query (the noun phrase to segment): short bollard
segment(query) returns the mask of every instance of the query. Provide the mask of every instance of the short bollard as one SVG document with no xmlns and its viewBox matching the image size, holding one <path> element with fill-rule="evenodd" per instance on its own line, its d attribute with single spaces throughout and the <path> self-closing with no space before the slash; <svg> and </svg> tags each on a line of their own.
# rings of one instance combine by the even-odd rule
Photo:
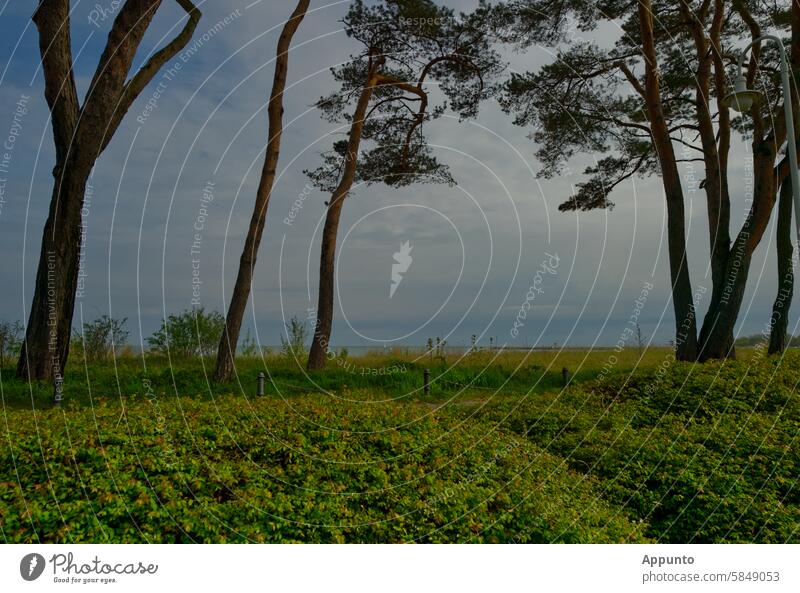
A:
<svg viewBox="0 0 800 593">
<path fill-rule="evenodd" d="M 260 372 L 258 376 L 257 396 L 264 396 L 265 392 L 265 380 L 266 376 L 264 372 Z"/>
<path fill-rule="evenodd" d="M 430 392 L 430 372 L 428 368 L 424 369 L 423 377 L 424 381 L 424 394 L 429 396 Z"/>
<path fill-rule="evenodd" d="M 566 367 L 562 367 L 562 383 L 563 387 L 567 387 L 569 385 L 570 377 L 569 371 Z"/>
<path fill-rule="evenodd" d="M 54 381 L 54 399 L 53 401 L 54 407 L 60 407 L 63 399 L 63 379 L 61 376 L 57 376 Z"/>
</svg>

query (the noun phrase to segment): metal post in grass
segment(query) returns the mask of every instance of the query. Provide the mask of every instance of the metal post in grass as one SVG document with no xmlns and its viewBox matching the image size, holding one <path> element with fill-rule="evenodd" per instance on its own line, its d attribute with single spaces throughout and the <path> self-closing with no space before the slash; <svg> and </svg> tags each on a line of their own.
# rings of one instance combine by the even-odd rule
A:
<svg viewBox="0 0 800 593">
<path fill-rule="evenodd" d="M 54 407 L 60 407 L 63 400 L 63 379 L 60 375 L 56 375 L 54 382 L 54 399 L 53 401 Z"/>
<path fill-rule="evenodd" d="M 570 375 L 569 371 L 566 367 L 562 367 L 562 383 L 563 387 L 567 387 L 569 384 L 570 379 Z"/>
<path fill-rule="evenodd" d="M 428 368 L 424 369 L 423 377 L 424 383 L 424 394 L 429 396 L 430 392 L 430 372 Z"/>
<path fill-rule="evenodd" d="M 265 380 L 266 376 L 263 371 L 258 374 L 257 396 L 264 396 L 265 392 Z"/>
</svg>

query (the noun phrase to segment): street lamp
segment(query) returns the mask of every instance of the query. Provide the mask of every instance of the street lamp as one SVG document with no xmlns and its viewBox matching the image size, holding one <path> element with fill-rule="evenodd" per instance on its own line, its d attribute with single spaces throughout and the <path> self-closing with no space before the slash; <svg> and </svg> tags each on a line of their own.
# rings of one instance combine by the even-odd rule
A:
<svg viewBox="0 0 800 593">
<path fill-rule="evenodd" d="M 739 58 L 737 76 L 734 82 L 734 92 L 728 95 L 722 99 L 722 104 L 739 112 L 748 112 L 753 104 L 757 104 L 761 97 L 761 93 L 757 91 L 748 89 L 746 79 L 743 73 L 743 64 L 748 50 L 755 44 L 761 41 L 774 41 L 779 47 L 779 53 L 781 61 L 781 75 L 784 98 L 784 103 L 787 137 L 787 149 L 789 157 L 789 165 L 795 214 L 795 223 L 799 251 L 800 249 L 800 176 L 798 172 L 797 154 L 788 61 L 785 48 L 780 38 L 774 35 L 764 35 L 755 39 L 746 47 L 742 51 Z"/>
<path fill-rule="evenodd" d="M 756 90 L 751 90 L 747 88 L 747 81 L 745 76 L 740 71 L 734 81 L 734 92 L 728 95 L 722 99 L 722 104 L 727 107 L 739 112 L 745 113 L 749 111 L 753 104 L 758 104 L 763 94 Z"/>
</svg>

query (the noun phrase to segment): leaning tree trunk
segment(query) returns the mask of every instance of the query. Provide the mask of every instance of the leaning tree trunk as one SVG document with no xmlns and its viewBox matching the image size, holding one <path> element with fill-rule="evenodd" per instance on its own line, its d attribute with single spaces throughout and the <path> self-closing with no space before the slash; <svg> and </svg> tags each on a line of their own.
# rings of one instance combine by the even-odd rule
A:
<svg viewBox="0 0 800 593">
<path fill-rule="evenodd" d="M 788 317 L 793 293 L 794 278 L 792 257 L 793 253 L 792 240 L 792 214 L 793 198 L 791 180 L 787 177 L 782 183 L 778 207 L 778 213 L 776 237 L 777 250 L 778 291 L 774 304 L 770 323 L 771 327 L 769 347 L 769 354 L 781 354 L 788 345 L 787 340 Z"/>
<path fill-rule="evenodd" d="M 86 184 L 95 161 L 107 146 L 131 105 L 160 69 L 189 42 L 201 15 L 191 0 L 175 0 L 189 16 L 179 34 L 166 45 L 152 54 L 133 76 L 129 76 L 137 50 L 162 0 L 127 0 L 119 7 L 83 104 L 79 104 L 73 72 L 70 26 L 70 0 L 40 0 L 32 17 L 38 31 L 45 96 L 50 110 L 56 156 L 55 181 L 48 218 L 45 225 L 33 300 L 17 370 L 18 377 L 30 380 L 48 380 L 60 377 L 67 362 L 81 247 L 80 218 Z"/>
<path fill-rule="evenodd" d="M 378 58 L 371 65 L 369 74 L 358 100 L 353 116 L 342 175 L 339 183 L 333 192 L 329 203 L 322 235 L 318 303 L 315 328 L 307 366 L 310 371 L 324 368 L 331 334 L 334 300 L 335 251 L 339 220 L 344 200 L 353 184 L 357 167 L 357 159 L 366 113 L 377 79 L 377 71 L 384 61 Z"/>
<path fill-rule="evenodd" d="M 676 159 L 664 115 L 660 92 L 651 1 L 641 0 L 638 5 L 639 19 L 645 65 L 645 97 L 654 146 L 658 156 L 666 199 L 668 248 L 672 287 L 672 296 L 676 327 L 676 356 L 678 360 L 695 361 L 697 350 L 697 336 L 695 310 L 689 273 L 686 249 L 684 201 Z"/>
<path fill-rule="evenodd" d="M 285 23 L 277 45 L 275 70 L 268 110 L 269 129 L 267 146 L 254 208 L 244 246 L 240 259 L 238 272 L 227 314 L 225 326 L 219 343 L 214 378 L 217 382 L 229 382 L 233 371 L 235 355 L 244 314 L 251 290 L 254 269 L 266 219 L 269 202 L 275 178 L 282 133 L 283 98 L 287 76 L 289 47 L 293 36 L 306 13 L 310 0 L 300 0 L 289 20 Z"/>
<path fill-rule="evenodd" d="M 50 210 L 44 229 L 32 305 L 26 334 L 18 362 L 17 375 L 26 379 L 49 380 L 60 378 L 67 361 L 78 276 L 79 255 L 81 244 L 81 213 L 87 181 L 92 169 L 73 165 L 55 168 L 55 180 Z"/>
</svg>

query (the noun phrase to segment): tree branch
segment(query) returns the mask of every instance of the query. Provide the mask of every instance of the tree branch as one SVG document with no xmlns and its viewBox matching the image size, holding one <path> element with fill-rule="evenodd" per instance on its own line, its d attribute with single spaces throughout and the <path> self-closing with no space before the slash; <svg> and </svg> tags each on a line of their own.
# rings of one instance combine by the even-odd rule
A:
<svg viewBox="0 0 800 593">
<path fill-rule="evenodd" d="M 162 67 L 183 49 L 192 37 L 201 17 L 201 11 L 189 0 L 175 0 L 188 15 L 188 19 L 181 31 L 174 39 L 151 56 L 133 77 L 125 85 L 120 98 L 119 103 L 113 113 L 109 128 L 104 136 L 101 152 L 106 147 L 115 130 L 130 107 L 143 90 L 152 80 Z"/>
<path fill-rule="evenodd" d="M 71 147 L 80 111 L 73 71 L 73 60 L 71 48 L 69 0 L 42 0 L 33 15 L 32 19 L 38 29 L 41 60 L 45 86 L 45 97 L 52 115 L 52 123 L 58 162 L 63 164 Z"/>
<path fill-rule="evenodd" d="M 636 77 L 633 73 L 624 62 L 620 61 L 616 63 L 617 68 L 621 70 L 629 82 L 637 92 L 643 99 L 646 98 L 646 93 L 644 88 L 640 81 Z"/>
</svg>

